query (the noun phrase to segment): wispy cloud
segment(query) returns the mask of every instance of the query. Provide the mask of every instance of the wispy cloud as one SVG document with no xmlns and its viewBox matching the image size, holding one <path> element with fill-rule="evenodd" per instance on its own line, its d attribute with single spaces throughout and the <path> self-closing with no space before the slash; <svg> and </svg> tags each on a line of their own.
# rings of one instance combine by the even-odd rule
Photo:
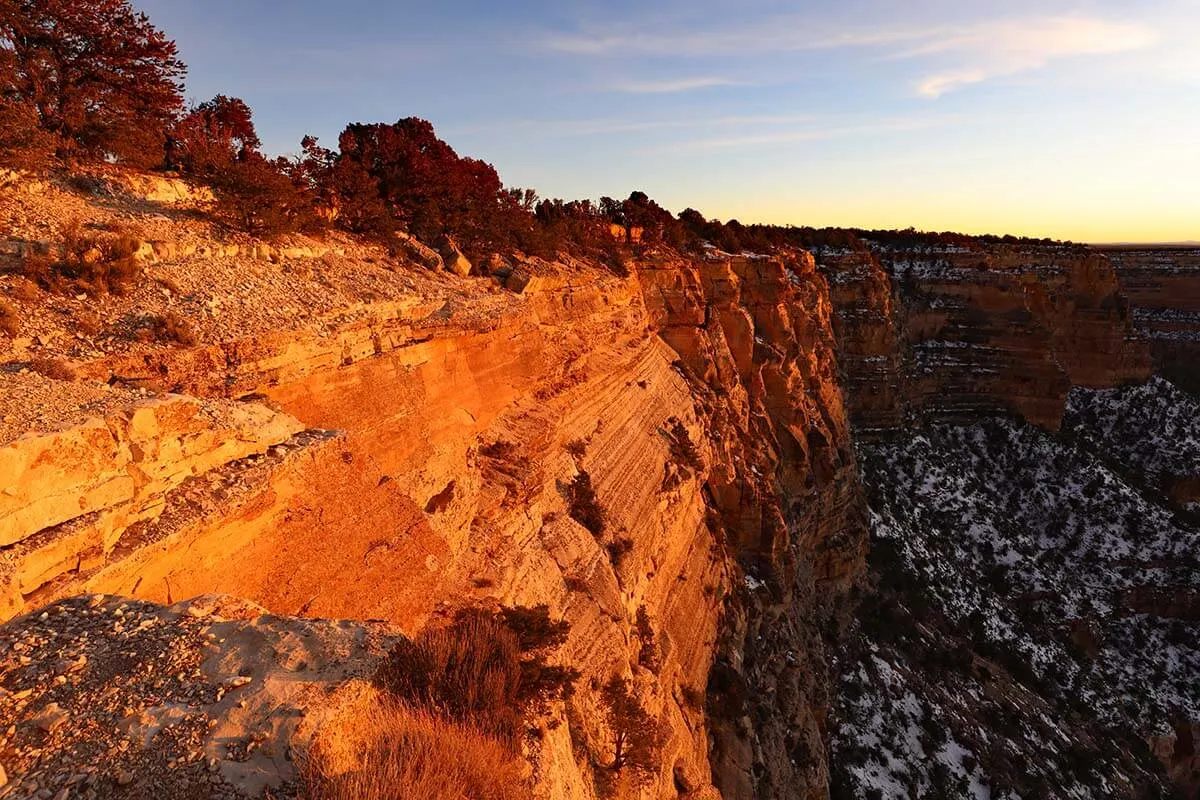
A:
<svg viewBox="0 0 1200 800">
<path fill-rule="evenodd" d="M 593 29 L 570 33 L 552 33 L 543 38 L 541 44 L 546 49 L 575 55 L 596 56 L 648 55 L 659 56 L 697 56 L 718 54 L 779 52 L 895 44 L 921 39 L 923 31 L 818 32 L 804 19 L 792 15 L 744 27 L 728 27 L 718 30 L 671 30 L 655 31 L 623 26 L 603 29 Z"/>
<path fill-rule="evenodd" d="M 842 30 L 794 14 L 716 29 L 671 30 L 629 26 L 551 34 L 542 39 L 543 48 L 584 57 L 627 57 L 686 58 L 836 50 L 861 50 L 876 59 L 914 62 L 918 94 L 932 98 L 980 82 L 1044 68 L 1052 62 L 1073 57 L 1114 54 L 1147 48 L 1158 40 L 1158 33 L 1147 24 L 1092 15 L 1031 15 L 916 28 L 900 25 L 858 30 Z M 681 91 L 719 84 L 698 79 L 640 84 L 642 91 Z"/>
<path fill-rule="evenodd" d="M 747 149 L 856 137 L 885 136 L 935 128 L 961 121 L 961 115 L 945 113 L 924 113 L 919 115 L 891 116 L 876 119 L 860 115 L 765 114 L 713 116 L 690 116 L 650 119 L 620 117 L 584 119 L 526 119 L 498 123 L 507 131 L 519 130 L 530 135 L 558 139 L 571 136 L 610 136 L 616 134 L 653 133 L 651 144 L 637 152 L 655 154 Z M 452 130 L 455 135 L 490 133 L 494 128 L 490 125 L 485 128 Z"/>
<path fill-rule="evenodd" d="M 1103 55 L 1140 50 L 1154 43 L 1158 37 L 1153 30 L 1142 24 L 1085 17 L 1046 17 L 988 23 L 958 30 L 922 43 L 916 47 L 894 54 L 894 58 L 948 57 L 953 65 L 923 76 L 918 83 L 918 93 L 927 97 L 935 97 L 972 84 L 1043 68 L 1053 61 L 1069 57 Z"/>
<path fill-rule="evenodd" d="M 958 119 L 957 115 L 932 115 L 928 116 L 896 117 L 859 121 L 830 118 L 821 119 L 811 118 L 804 124 L 767 132 L 756 131 L 739 134 L 697 139 L 672 145 L 672 150 L 705 150 L 732 149 L 809 142 L 854 137 L 903 133 L 929 129 L 949 124 Z"/>
<path fill-rule="evenodd" d="M 619 83 L 609 87 L 613 91 L 636 94 L 663 94 L 687 92 L 719 87 L 742 86 L 744 82 L 718 77 L 691 77 L 653 81 L 634 81 L 623 83 Z"/>
<path fill-rule="evenodd" d="M 489 133 L 499 128 L 510 131 L 515 130 L 556 138 L 564 136 L 586 136 L 673 130 L 726 130 L 744 128 L 761 128 L 767 126 L 791 126 L 813 124 L 818 117 L 810 114 L 763 114 L 759 115 L 681 116 L 652 119 L 619 117 L 609 117 L 578 119 L 527 119 L 499 122 L 490 122 L 486 125 L 452 128 L 448 131 L 457 135 Z"/>
</svg>

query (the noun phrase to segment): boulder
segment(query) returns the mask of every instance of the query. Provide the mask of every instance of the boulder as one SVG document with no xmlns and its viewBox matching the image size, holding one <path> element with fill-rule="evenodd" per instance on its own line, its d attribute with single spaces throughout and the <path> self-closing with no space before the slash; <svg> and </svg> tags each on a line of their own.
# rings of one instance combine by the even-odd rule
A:
<svg viewBox="0 0 1200 800">
<path fill-rule="evenodd" d="M 499 279 L 502 283 L 513 271 L 513 267 L 511 263 L 498 253 L 493 253 L 488 258 L 486 266 L 486 270 L 488 274 Z"/>
<path fill-rule="evenodd" d="M 469 276 L 473 268 L 472 264 L 459 249 L 452 237 L 446 236 L 439 248 L 447 270 L 461 277 Z"/>
<path fill-rule="evenodd" d="M 429 269 L 440 271 L 444 266 L 443 258 L 438 253 L 407 233 L 399 232 L 396 234 L 398 248 L 405 257 Z"/>
</svg>

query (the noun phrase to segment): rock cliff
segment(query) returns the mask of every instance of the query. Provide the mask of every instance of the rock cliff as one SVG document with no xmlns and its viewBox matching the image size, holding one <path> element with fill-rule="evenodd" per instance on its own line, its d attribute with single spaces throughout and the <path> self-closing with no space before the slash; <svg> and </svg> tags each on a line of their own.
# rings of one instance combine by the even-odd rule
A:
<svg viewBox="0 0 1200 800">
<path fill-rule="evenodd" d="M 375 697 L 367 680 L 390 644 L 446 624 L 462 609 L 545 605 L 571 632 L 550 660 L 581 671 L 574 695 L 531 717 L 524 747 L 535 797 L 556 800 L 598 797 L 597 776 L 613 757 L 599 689 L 613 674 L 626 678 L 665 734 L 655 769 L 645 785 L 620 788 L 629 798 L 827 798 L 835 658 L 866 565 L 869 512 L 854 447 L 894 440 L 912 425 L 971 424 L 992 414 L 1017 415 L 1049 431 L 1059 430 L 1073 387 L 1116 387 L 1148 378 L 1152 361 L 1108 259 L 1082 248 L 1014 245 L 782 251 L 770 257 L 640 247 L 620 275 L 593 263 L 514 258 L 485 277 L 462 277 L 415 239 L 393 253 L 352 242 L 228 243 L 174 207 L 205 200 L 184 187 L 133 184 L 109 193 L 150 192 L 158 206 L 145 222 L 158 244 L 140 248 L 146 280 L 121 297 L 52 296 L 0 274 L 0 287 L 17 320 L 0 338 L 0 616 L 0 711 L 16 723 L 0 735 L 0 781 L 20 792 L 127 798 L 150 796 L 156 782 L 213 797 L 289 796 L 297 791 L 296 759 Z M 87 203 L 46 183 L 16 202 L 22 219 Z M 1193 475 L 1184 464 L 1137 451 L 1183 489 Z M 0 253 L 10 259 L 54 231 L 41 222 Z M 595 508 L 582 515 L 572 492 L 582 479 L 595 491 Z M 68 737 L 64 715 L 105 733 Z M 155 335 L 178 317 L 192 323 L 185 335 Z M 1125 429 L 1119 419 L 1096 427 L 1096 442 Z M 158 657 L 171 674 L 153 677 Z"/>
<path fill-rule="evenodd" d="M 273 263 L 203 244 L 169 250 L 149 268 L 163 287 L 108 301 L 100 323 L 114 334 L 76 340 L 34 297 L 19 306 L 42 334 L 9 341 L 9 363 L 29 365 L 54 358 L 69 362 L 75 380 L 47 378 L 30 369 L 6 379 L 7 398 L 38 397 L 38 412 L 10 415 L 0 468 L 12 481 L 0 504 L 4 612 L 27 653 L 44 605 L 83 594 L 127 597 L 141 620 L 185 635 L 187 617 L 155 607 L 209 594 L 242 598 L 262 614 L 388 622 L 394 637 L 441 624 L 461 608 L 546 605 L 572 632 L 553 659 L 583 672 L 574 697 L 533 723 L 541 732 L 526 745 L 539 798 L 581 798 L 595 795 L 594 769 L 610 758 L 598 689 L 611 674 L 628 676 L 666 733 L 658 770 L 641 797 L 823 797 L 828 778 L 824 741 L 829 678 L 826 649 L 865 553 L 865 513 L 840 386 L 827 285 L 810 257 L 686 259 L 670 251 L 644 253 L 623 277 L 580 263 L 518 265 L 506 291 L 487 279 L 465 279 L 350 251 L 336 258 L 298 249 Z M 97 679 L 87 664 L 62 683 L 25 665 L 10 648 L 3 679 L 22 732 L 68 689 Z M 14 784 L 58 791 L 76 778 L 69 768 L 39 769 L 29 749 L 68 747 L 53 737 L 39 744 L 23 733 L 0 744 L 0 762 Z M 285 758 L 253 781 L 233 766 L 202 725 L 194 738 L 222 791 L 253 795 L 268 785 L 286 792 L 297 776 Z M 194 341 L 161 343 L 118 334 L 131 302 L 148 312 L 196 309 Z M 94 795 L 140 797 L 118 758 L 83 782 Z M 605 522 L 590 531 L 573 517 L 569 486 L 588 475 Z M 125 699 L 152 717 L 176 706 L 214 719 L 208 706 L 152 694 Z M 67 647 L 60 660 L 97 659 L 81 644 Z M 47 619 L 69 621 L 78 601 L 66 600 Z M 300 657 L 280 645 L 273 670 Z M 269 291 L 281 297 L 277 307 L 255 305 Z M 295 314 L 278 317 L 275 308 L 295 304 Z M 65 314 L 84 313 L 67 299 Z M 370 658 L 351 672 L 368 674 Z"/>
<path fill-rule="evenodd" d="M 1200 250 L 1193 248 L 1117 248 L 1106 250 L 1105 254 L 1117 270 L 1123 290 L 1132 305 L 1134 321 L 1139 334 L 1148 342 L 1158 371 L 1173 382 L 1193 393 L 1200 393 L 1200 372 L 1194 367 L 1200 355 L 1200 282 L 1196 279 L 1200 271 Z"/>
<path fill-rule="evenodd" d="M 832 283 L 838 318 L 839 350 L 844 352 L 852 417 L 865 436 L 878 435 L 907 423 L 937 421 L 968 422 L 994 412 L 1014 413 L 1048 429 L 1057 429 L 1072 386 L 1100 388 L 1144 381 L 1152 373 L 1148 344 L 1136 335 L 1132 311 L 1108 259 L 1085 248 L 1062 245 L 973 245 L 969 247 L 931 244 L 906 248 L 868 243 L 858 251 L 817 250 L 817 258 Z"/>
</svg>

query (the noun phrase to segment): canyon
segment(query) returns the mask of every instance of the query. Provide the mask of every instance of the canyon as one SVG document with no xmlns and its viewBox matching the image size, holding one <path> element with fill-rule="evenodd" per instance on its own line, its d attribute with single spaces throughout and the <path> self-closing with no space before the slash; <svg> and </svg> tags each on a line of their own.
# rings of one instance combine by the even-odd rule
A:
<svg viewBox="0 0 1200 800">
<path fill-rule="evenodd" d="M 371 675 L 394 642 L 446 624 L 464 608 L 544 607 L 571 629 L 550 660 L 580 671 L 575 692 L 530 717 L 522 751 L 535 798 L 593 798 L 611 746 L 599 689 L 613 674 L 627 678 L 664 733 L 655 771 L 642 783 L 617 787 L 623 797 L 820 798 L 890 785 L 868 767 L 850 765 L 848 741 L 863 737 L 861 706 L 904 704 L 849 687 L 860 663 L 912 677 L 922 671 L 910 653 L 873 633 L 863 614 L 913 602 L 880 585 L 891 557 L 948 609 L 986 569 L 977 555 L 944 548 L 971 514 L 988 517 L 997 542 L 1012 534 L 990 512 L 935 508 L 930 465 L 958 464 L 962 474 L 997 474 L 1021 452 L 1055 466 L 1059 486 L 1097 477 L 1121 515 L 1140 514 L 1172 534 L 1144 575 L 1115 558 L 1105 587 L 1067 592 L 1024 652 L 1053 652 L 1085 627 L 1107 643 L 1089 677 L 1057 685 L 1099 703 L 1104 715 L 1062 727 L 1118 729 L 1151 706 L 1156 713 L 1101 748 L 1107 785 L 1130 797 L 1193 781 L 1186 743 L 1199 720 L 1186 647 L 1151 702 L 1120 705 L 1113 665 L 1148 637 L 1195 637 L 1195 542 L 1200 456 L 1189 398 L 1200 328 L 1195 254 L 1023 243 L 860 242 L 859 246 L 695 255 L 648 243 L 629 250 L 620 270 L 573 258 L 516 257 L 487 276 L 442 270 L 418 241 L 392 252 L 355 241 L 228 242 L 183 212 L 205 197 L 145 178 L 111 180 L 100 190 L 13 178 L 3 188 L 13 234 L 3 252 L 13 260 L 52 236 L 67 209 L 97 222 L 137 220 L 146 279 L 125 296 L 72 297 L 25 290 L 15 276 L 0 274 L 3 297 L 20 321 L 0 348 L 0 720 L 0 796 L 158 797 L 294 796 L 305 751 L 337 737 L 376 698 Z M 972 609 L 922 618 L 923 652 L 971 648 L 950 640 Z M 1063 712 L 1006 671 L 1010 715 Z M 193 323 L 185 342 L 145 336 L 149 320 L 174 314 Z M 593 487 L 604 525 L 582 521 L 571 495 L 582 475 Z M 1148 627 L 1138 635 L 1076 605 L 1105 605 L 1114 591 L 1127 600 L 1112 614 Z M 926 753 L 894 754 L 891 769 L 927 791 L 934 783 L 909 767 Z M 996 758 L 970 770 L 957 758 L 959 778 L 982 786 L 997 775 Z M 1049 592 L 1071 564 L 1016 593 Z M 940 560 L 967 565 L 951 576 L 930 567 Z M 1133 447 L 1165 429 L 1166 446 Z M 986 438 L 996 449 L 956 460 Z M 882 540 L 912 544 L 898 557 Z"/>
</svg>

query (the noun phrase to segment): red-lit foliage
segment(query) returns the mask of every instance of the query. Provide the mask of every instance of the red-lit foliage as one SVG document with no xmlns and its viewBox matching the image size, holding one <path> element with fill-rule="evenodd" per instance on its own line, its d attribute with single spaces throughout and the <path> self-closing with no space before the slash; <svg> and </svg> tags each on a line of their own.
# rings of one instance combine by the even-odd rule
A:
<svg viewBox="0 0 1200 800">
<path fill-rule="evenodd" d="M 167 159 L 169 165 L 178 166 L 197 175 L 225 168 L 236 159 L 245 154 L 258 152 L 261 144 L 253 123 L 251 108 L 240 98 L 218 95 L 210 100 L 193 107 L 175 125 L 168 140 Z"/>
<path fill-rule="evenodd" d="M 37 129 L 53 137 L 60 156 L 102 157 L 108 155 L 143 166 L 161 160 L 166 128 L 182 105 L 182 81 L 186 68 L 176 55 L 176 45 L 151 24 L 146 14 L 135 11 L 126 0 L 0 0 L 0 91 L 5 105 L 13 104 L 33 113 Z"/>
</svg>

